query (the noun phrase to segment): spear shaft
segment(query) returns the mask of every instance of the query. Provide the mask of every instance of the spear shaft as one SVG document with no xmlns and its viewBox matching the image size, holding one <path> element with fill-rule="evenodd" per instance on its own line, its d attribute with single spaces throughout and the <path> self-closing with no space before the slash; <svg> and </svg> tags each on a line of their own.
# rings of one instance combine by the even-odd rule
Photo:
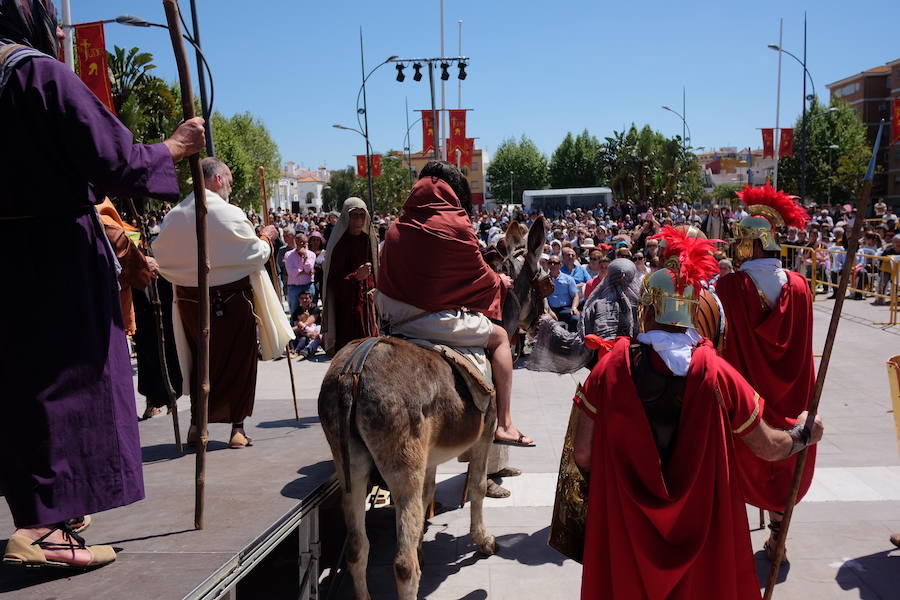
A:
<svg viewBox="0 0 900 600">
<path fill-rule="evenodd" d="M 856 214 L 851 234 L 849 238 L 847 250 L 824 347 L 817 374 L 813 397 L 808 412 L 805 427 L 808 437 L 817 413 L 832 352 L 843 305 L 849 283 L 865 215 L 870 199 L 877 153 L 880 145 L 884 122 L 883 118 L 880 123 L 870 161 L 861 192 L 856 204 Z M 776 548 L 776 559 L 771 563 L 765 590 L 764 600 L 771 600 L 777 578 L 784 555 L 786 539 L 797 498 L 807 455 L 807 448 L 798 455 L 793 475 L 791 491 L 784 515 Z"/>
</svg>

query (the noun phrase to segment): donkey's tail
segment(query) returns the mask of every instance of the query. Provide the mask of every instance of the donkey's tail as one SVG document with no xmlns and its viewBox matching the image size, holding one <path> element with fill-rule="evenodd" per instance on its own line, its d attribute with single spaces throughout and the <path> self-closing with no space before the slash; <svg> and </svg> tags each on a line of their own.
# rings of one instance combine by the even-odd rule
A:
<svg viewBox="0 0 900 600">
<path fill-rule="evenodd" d="M 339 436 L 341 452 L 341 459 L 345 485 L 345 493 L 350 493 L 351 489 L 350 464 L 350 440 L 354 407 L 358 392 L 359 374 L 342 374 L 338 381 L 339 393 Z"/>
<path fill-rule="evenodd" d="M 341 370 L 338 380 L 340 406 L 339 407 L 339 433 L 342 458 L 342 465 L 345 481 L 345 492 L 350 493 L 350 466 L 349 449 L 353 418 L 356 402 L 359 396 L 360 377 L 367 357 L 372 348 L 384 338 L 378 337 L 369 337 L 357 346 L 346 360 Z"/>
</svg>

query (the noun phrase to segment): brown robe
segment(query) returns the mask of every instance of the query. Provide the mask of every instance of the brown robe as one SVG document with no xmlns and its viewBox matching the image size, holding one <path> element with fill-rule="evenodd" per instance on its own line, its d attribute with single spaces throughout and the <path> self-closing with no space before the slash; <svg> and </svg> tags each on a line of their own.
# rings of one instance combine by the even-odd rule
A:
<svg viewBox="0 0 900 600">
<path fill-rule="evenodd" d="M 253 294 L 248 276 L 237 281 L 210 288 L 210 389 L 208 405 L 210 423 L 243 423 L 244 419 L 252 414 L 254 404 L 258 356 L 256 350 L 256 322 L 253 312 Z M 193 360 L 190 376 L 191 402 L 191 422 L 195 425 L 199 423 L 196 412 L 196 385 L 199 368 L 197 344 L 199 340 L 198 309 L 199 289 L 177 286 L 175 291 L 179 313 Z"/>
<path fill-rule="evenodd" d="M 355 278 L 355 272 L 362 265 L 368 262 L 373 263 L 369 235 L 363 233 L 354 236 L 348 233 L 343 235 L 333 250 L 329 270 L 325 300 L 334 320 L 334 339 L 333 352 L 336 352 L 349 342 L 355 339 L 378 334 L 375 322 L 374 300 L 369 292 L 374 288 L 374 280 L 372 276 L 361 282 Z"/>
</svg>

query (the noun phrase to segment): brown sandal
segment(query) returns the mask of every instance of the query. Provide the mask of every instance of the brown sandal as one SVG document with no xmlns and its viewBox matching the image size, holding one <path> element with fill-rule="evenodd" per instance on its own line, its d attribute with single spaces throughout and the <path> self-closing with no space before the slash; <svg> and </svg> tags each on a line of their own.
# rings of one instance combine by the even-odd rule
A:
<svg viewBox="0 0 900 600">
<path fill-rule="evenodd" d="M 779 539 L 782 534 L 781 521 L 771 521 L 768 526 L 771 532 L 769 537 L 764 544 L 764 549 L 770 561 L 771 562 L 775 562 L 777 557 L 776 556 Z M 785 545 L 784 554 L 782 561 L 785 563 L 789 562 L 787 558 L 786 549 Z"/>
</svg>

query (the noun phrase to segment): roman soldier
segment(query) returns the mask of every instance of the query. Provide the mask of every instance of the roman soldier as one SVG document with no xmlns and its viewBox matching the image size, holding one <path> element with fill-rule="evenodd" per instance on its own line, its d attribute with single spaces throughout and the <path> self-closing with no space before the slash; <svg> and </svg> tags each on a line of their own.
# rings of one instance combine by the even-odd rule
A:
<svg viewBox="0 0 900 600">
<path fill-rule="evenodd" d="M 759 599 L 759 591 L 741 485 L 735 469 L 736 449 L 744 449 L 765 461 L 784 460 L 822 437 L 822 422 L 817 419 L 808 440 L 803 435 L 806 413 L 797 416 L 798 427 L 789 432 L 770 428 L 762 418 L 765 401 L 729 363 L 717 355 L 711 343 L 694 330 L 702 283 L 718 271 L 712 243 L 668 227 L 660 234 L 666 239 L 664 267 L 643 280 L 640 298 L 641 332 L 635 340 L 621 336 L 593 370 L 574 400 L 580 409 L 574 443 L 574 462 L 589 475 L 581 599 L 634 598 L 666 600 Z"/>
<path fill-rule="evenodd" d="M 716 291 L 725 309 L 728 331 L 722 354 L 767 401 L 765 420 L 772 428 L 791 429 L 795 424 L 794 416 L 807 409 L 813 395 L 815 376 L 812 349 L 812 310 L 810 289 L 803 276 L 782 268 L 780 260 L 781 250 L 777 240 L 777 229 L 784 227 L 804 228 L 808 217 L 806 211 L 790 196 L 768 184 L 761 187 L 746 186 L 739 196 L 747 213 L 735 227 L 735 258 L 740 264 L 738 271 L 723 277 L 717 282 Z M 796 458 L 775 463 L 762 461 L 744 448 L 738 447 L 737 454 L 746 502 L 771 512 L 771 535 L 764 546 L 773 559 L 781 526 L 781 515 L 788 501 Z M 798 496 L 798 502 L 810 487 L 815 464 L 815 449 L 811 448 L 808 454 Z"/>
</svg>

